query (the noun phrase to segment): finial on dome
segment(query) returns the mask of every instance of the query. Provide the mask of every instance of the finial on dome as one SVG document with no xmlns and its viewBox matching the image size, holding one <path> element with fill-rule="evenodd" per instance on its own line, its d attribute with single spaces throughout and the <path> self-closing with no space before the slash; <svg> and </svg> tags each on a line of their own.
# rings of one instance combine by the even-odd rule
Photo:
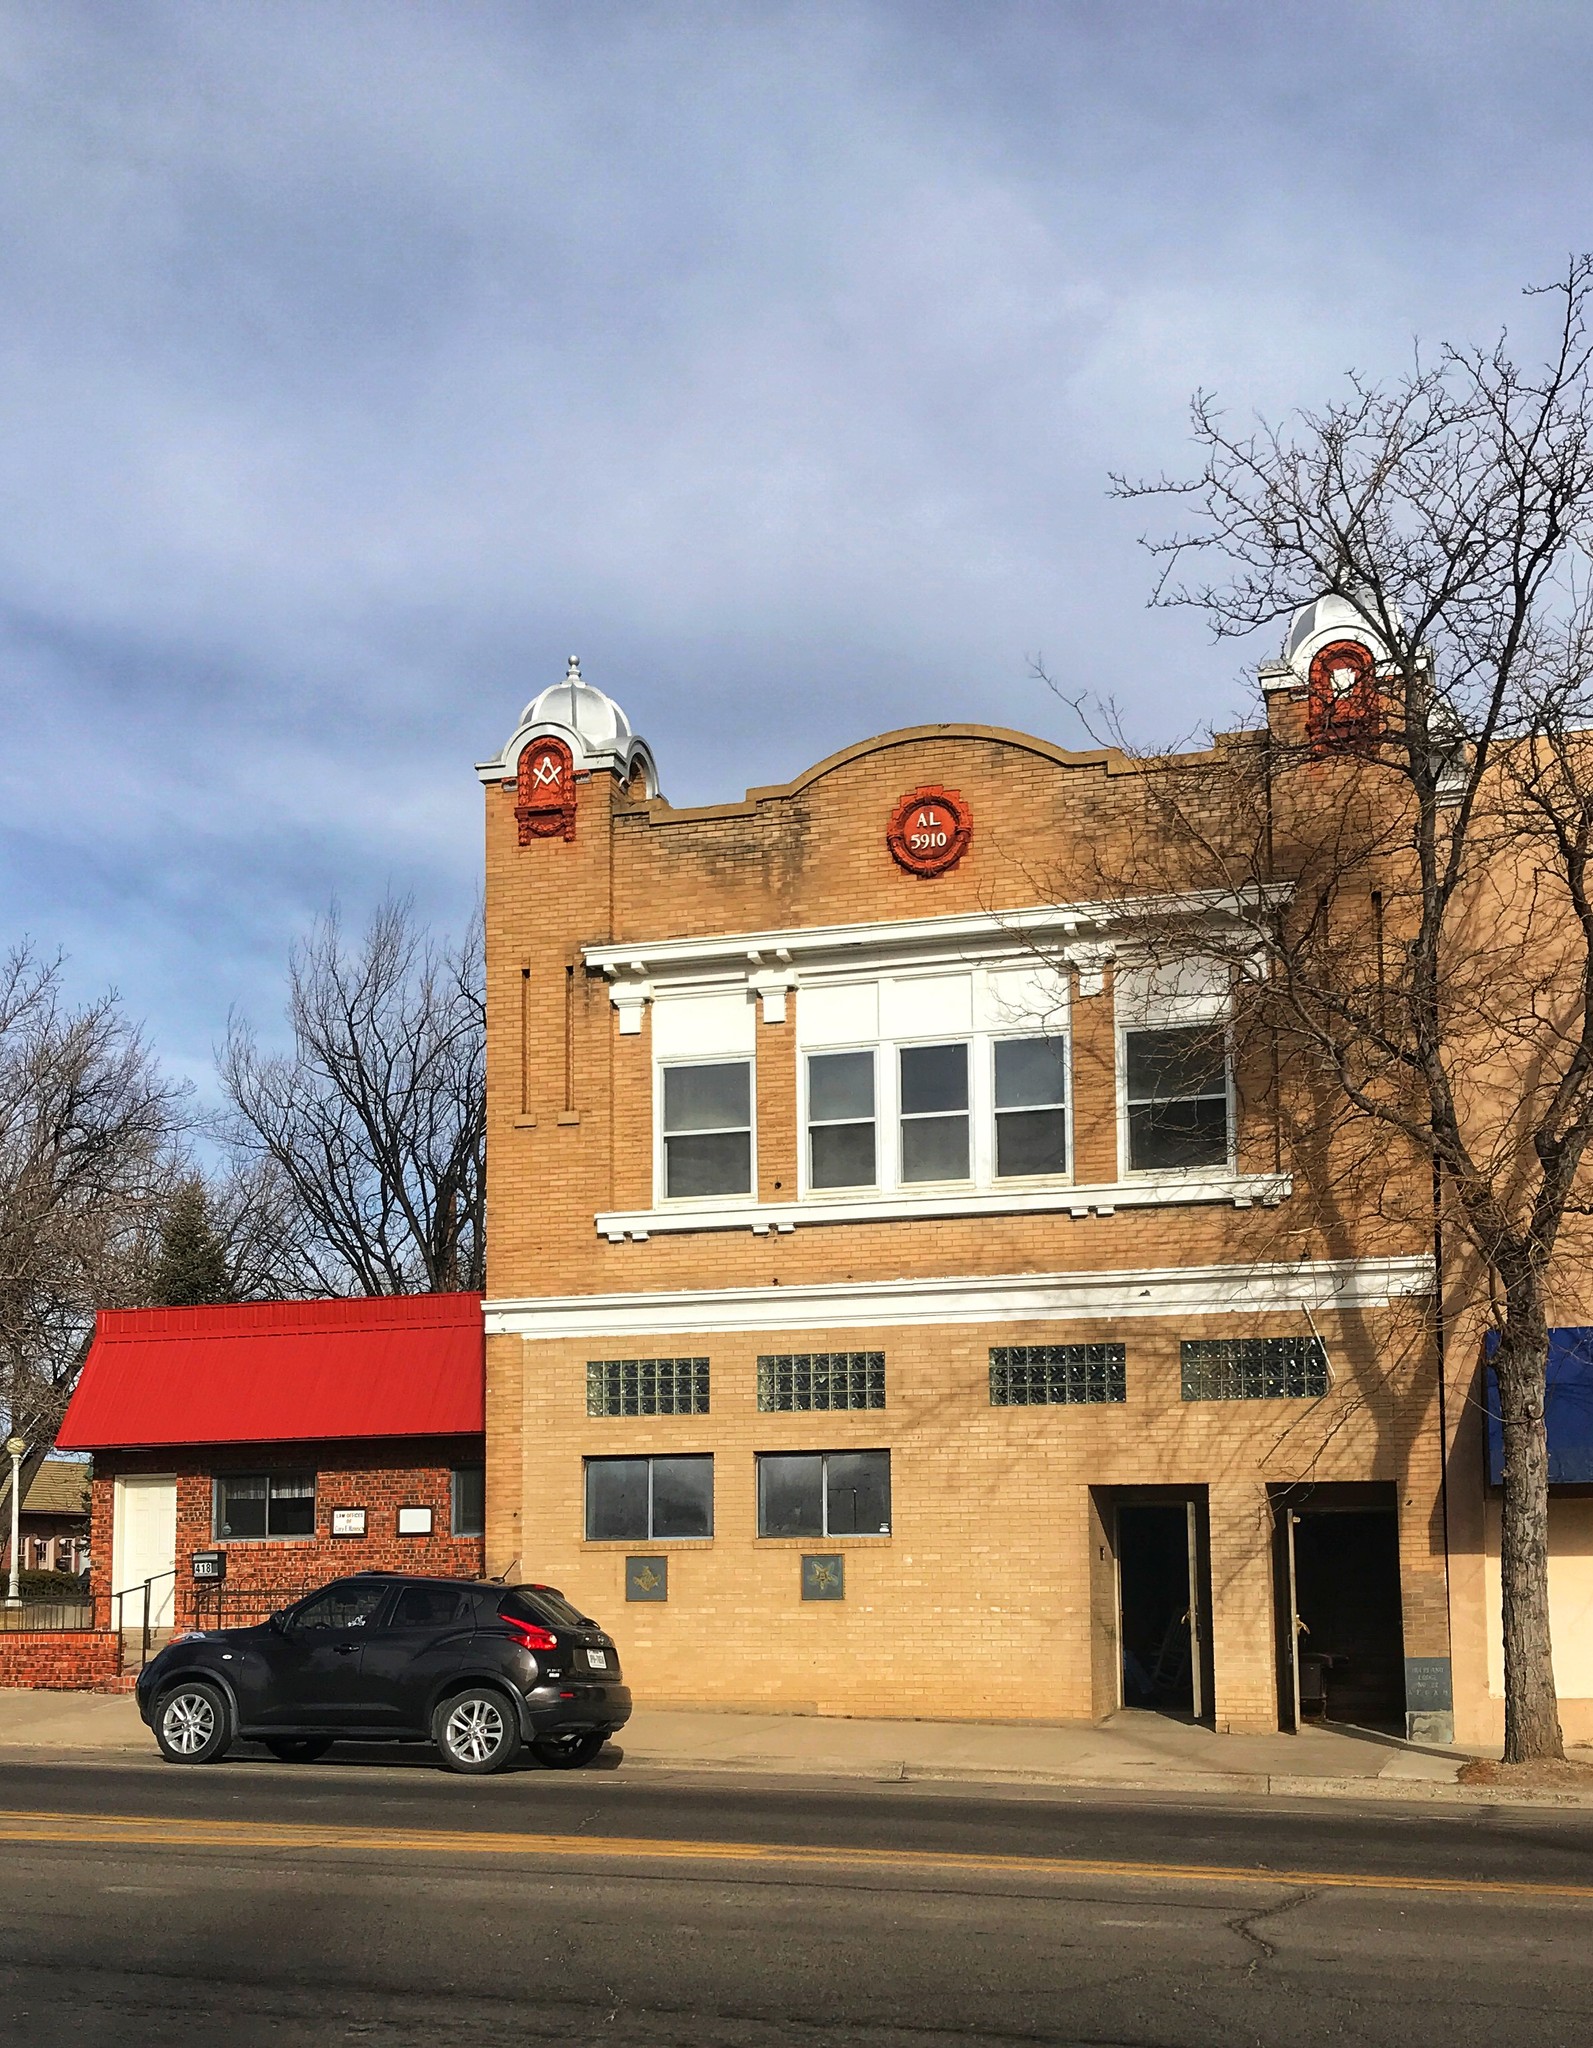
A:
<svg viewBox="0 0 1593 2048">
<path fill-rule="evenodd" d="M 517 730 L 497 762 L 477 764 L 483 780 L 506 780 L 525 745 L 533 738 L 547 732 L 569 739 L 578 773 L 607 769 L 629 784 L 639 764 L 646 795 L 657 794 L 657 776 L 650 749 L 636 737 L 621 706 L 582 676 L 579 656 L 571 654 L 562 679 L 540 692 L 523 710 Z"/>
</svg>

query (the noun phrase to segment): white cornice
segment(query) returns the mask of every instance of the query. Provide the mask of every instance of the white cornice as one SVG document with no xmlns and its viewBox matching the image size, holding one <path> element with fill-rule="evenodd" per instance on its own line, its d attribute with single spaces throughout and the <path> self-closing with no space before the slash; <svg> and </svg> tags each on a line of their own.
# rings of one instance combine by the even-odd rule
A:
<svg viewBox="0 0 1593 2048">
<path fill-rule="evenodd" d="M 653 1234 L 740 1229 L 785 1233 L 800 1227 L 977 1215 L 1067 1213 L 1077 1218 L 1111 1215 L 1116 1209 L 1221 1202 L 1240 1207 L 1275 1206 L 1292 1193 L 1292 1179 L 1286 1174 L 1250 1175 L 1222 1172 L 1189 1172 L 1149 1175 L 1114 1184 L 1027 1188 L 1003 1187 L 922 1194 L 898 1192 L 845 1199 L 811 1197 L 778 1203 L 723 1201 L 671 1205 L 644 1211 L 599 1213 L 594 1219 L 597 1232 L 611 1241 L 644 1241 Z"/>
<path fill-rule="evenodd" d="M 1060 952 L 1076 939 L 1098 943 L 1106 933 L 1171 919 L 1246 924 L 1270 902 L 1287 900 L 1287 885 L 1273 885 L 1264 890 L 1194 892 L 1121 901 L 1028 907 L 924 918 L 629 941 L 584 947 L 586 966 L 610 977 L 690 978 L 694 975 L 733 972 L 776 962 L 841 967 L 857 959 L 972 958 L 1049 947 Z"/>
<path fill-rule="evenodd" d="M 1375 1259 L 1039 1274 L 1023 1274 L 494 1300 L 484 1304 L 487 1335 L 599 1341 L 719 1332 L 793 1332 L 836 1328 L 988 1323 L 997 1326 L 1078 1319 L 1113 1321 L 1174 1316 L 1380 1309 L 1398 1299 L 1431 1291 L 1433 1267 L 1426 1256 Z"/>
</svg>

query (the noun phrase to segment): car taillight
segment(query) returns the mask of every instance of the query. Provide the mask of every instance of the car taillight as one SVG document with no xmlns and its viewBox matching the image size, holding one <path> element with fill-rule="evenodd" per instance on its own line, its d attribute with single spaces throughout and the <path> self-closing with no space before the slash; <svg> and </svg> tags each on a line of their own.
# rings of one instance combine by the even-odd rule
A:
<svg viewBox="0 0 1593 2048">
<path fill-rule="evenodd" d="M 503 1624 L 520 1647 L 533 1651 L 550 1651 L 557 1648 L 557 1639 L 554 1634 L 542 1627 L 505 1616 L 500 1616 Z"/>
</svg>

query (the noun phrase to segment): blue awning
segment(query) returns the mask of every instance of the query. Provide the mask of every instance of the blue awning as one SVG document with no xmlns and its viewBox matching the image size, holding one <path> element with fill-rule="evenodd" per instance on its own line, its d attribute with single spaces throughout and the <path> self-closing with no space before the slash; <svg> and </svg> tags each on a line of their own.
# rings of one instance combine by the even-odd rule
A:
<svg viewBox="0 0 1593 2048">
<path fill-rule="evenodd" d="M 1548 1439 L 1549 1481 L 1550 1485 L 1593 1485 L 1593 1327 L 1567 1327 L 1549 1331 L 1545 1413 Z M 1503 1434 L 1495 1375 L 1490 1365 L 1484 1374 L 1487 1430 L 1488 1480 L 1493 1486 L 1503 1483 Z M 1490 1358 L 1497 1349 L 1497 1334 L 1489 1333 L 1485 1347 Z"/>
</svg>

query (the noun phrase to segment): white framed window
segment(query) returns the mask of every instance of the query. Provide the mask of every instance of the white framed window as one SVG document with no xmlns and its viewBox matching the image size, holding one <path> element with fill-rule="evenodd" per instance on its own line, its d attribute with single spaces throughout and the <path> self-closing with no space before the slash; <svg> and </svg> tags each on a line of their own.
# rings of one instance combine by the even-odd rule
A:
<svg viewBox="0 0 1593 2048">
<path fill-rule="evenodd" d="M 900 1173 L 902 1184 L 966 1180 L 971 1177 L 970 1126 L 970 1044 L 966 1041 L 935 1044 L 903 1045 L 897 1047 L 900 1127 Z"/>
<path fill-rule="evenodd" d="M 664 1200 L 696 1200 L 750 1195 L 754 1190 L 753 1062 L 746 1058 L 660 1064 L 656 1123 L 659 1133 L 658 1182 Z"/>
<path fill-rule="evenodd" d="M 1063 1036 L 997 1038 L 993 1043 L 994 1076 L 995 1172 L 999 1179 L 1065 1174 L 1069 1161 L 1068 1045 Z"/>
<path fill-rule="evenodd" d="M 1133 1172 L 1178 1171 L 1193 1168 L 1227 1168 L 1231 1157 L 1230 1084 L 1225 1029 L 1219 1024 L 1131 1029 L 1123 1034 L 1124 1105 L 1128 1169 Z"/>
<path fill-rule="evenodd" d="M 816 1190 L 872 1188 L 877 1185 L 879 1172 L 876 1114 L 876 1051 L 872 1048 L 806 1054 L 807 1152 L 807 1185 Z"/>
<path fill-rule="evenodd" d="M 813 1198 L 930 1193 L 939 1188 L 993 1190 L 1001 1184 L 1065 1180 L 1071 1160 L 1070 1050 L 1066 990 L 1060 978 L 1025 965 L 951 974 L 941 971 L 801 988 L 797 1001 L 803 1143 L 801 1194 Z"/>
<path fill-rule="evenodd" d="M 1119 969 L 1115 989 L 1120 1156 L 1126 1174 L 1225 1172 L 1233 1168 L 1235 1115 L 1227 1024 L 1231 1006 L 1229 965 L 1219 960 L 1190 958 L 1129 963 Z"/>
</svg>

